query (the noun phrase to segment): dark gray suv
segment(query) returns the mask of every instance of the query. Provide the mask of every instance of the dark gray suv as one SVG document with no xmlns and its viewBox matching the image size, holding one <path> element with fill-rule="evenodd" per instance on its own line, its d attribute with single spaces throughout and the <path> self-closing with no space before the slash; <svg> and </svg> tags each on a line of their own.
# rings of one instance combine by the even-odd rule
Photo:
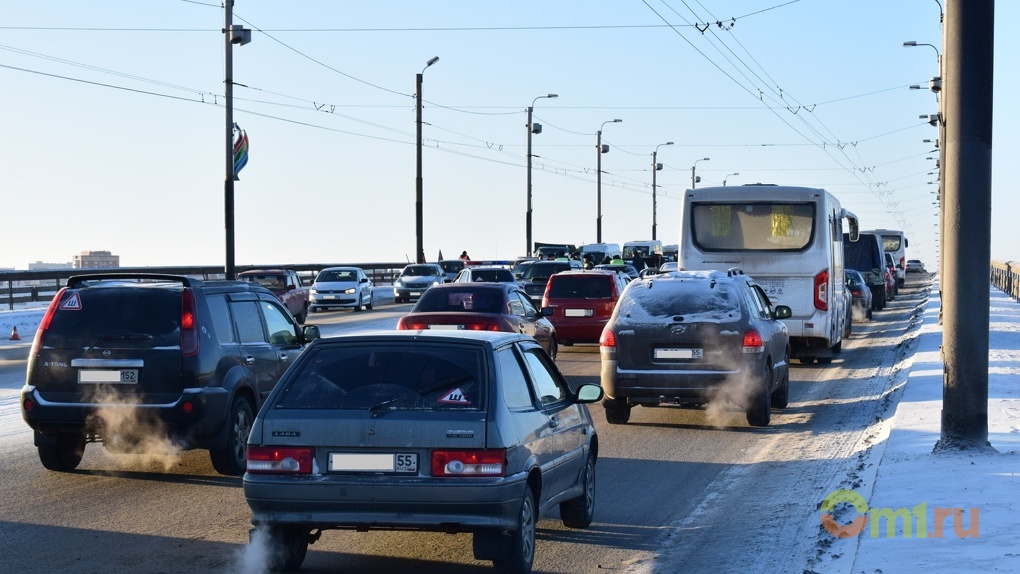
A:
<svg viewBox="0 0 1020 574">
<path fill-rule="evenodd" d="M 241 475 L 246 467 L 246 442 L 256 413 L 290 363 L 300 355 L 306 342 L 318 337 L 317 326 L 301 327 L 271 291 L 259 285 L 240 281 L 203 281 L 175 275 L 105 273 L 70 277 L 51 302 L 39 326 L 28 361 L 26 384 L 20 393 L 23 418 L 33 428 L 41 464 L 53 471 L 71 471 L 79 465 L 87 442 L 101 442 L 113 452 L 150 452 L 156 450 L 209 449 L 213 467 L 222 474 Z"/>
</svg>

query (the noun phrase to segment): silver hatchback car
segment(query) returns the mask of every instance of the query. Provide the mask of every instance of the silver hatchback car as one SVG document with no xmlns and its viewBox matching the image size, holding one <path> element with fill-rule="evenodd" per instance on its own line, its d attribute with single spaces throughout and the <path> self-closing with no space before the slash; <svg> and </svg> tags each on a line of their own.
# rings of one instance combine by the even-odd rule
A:
<svg viewBox="0 0 1020 574">
<path fill-rule="evenodd" d="M 564 525 L 581 529 L 592 522 L 595 498 L 595 465 L 599 448 L 598 436 L 586 404 L 602 398 L 601 387 L 586 383 L 573 392 L 550 358 L 533 338 L 517 333 L 450 331 L 375 331 L 317 340 L 288 370 L 258 414 L 248 441 L 248 464 L 242 487 L 252 513 L 253 534 L 269 539 L 269 568 L 289 571 L 301 566 L 309 545 L 328 529 L 404 529 L 473 533 L 474 558 L 492 561 L 499 572 L 530 573 L 534 557 L 536 520 L 556 504 Z"/>
</svg>

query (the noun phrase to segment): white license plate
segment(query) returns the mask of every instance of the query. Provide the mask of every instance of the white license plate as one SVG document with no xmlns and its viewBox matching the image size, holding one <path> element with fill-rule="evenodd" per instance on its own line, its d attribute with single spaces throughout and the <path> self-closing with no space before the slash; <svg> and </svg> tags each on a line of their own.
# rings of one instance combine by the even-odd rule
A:
<svg viewBox="0 0 1020 574">
<path fill-rule="evenodd" d="M 418 469 L 418 455 L 414 453 L 368 454 L 340 453 L 329 453 L 329 470 L 337 472 L 384 472 L 417 473 Z"/>
<path fill-rule="evenodd" d="M 699 359 L 703 357 L 703 349 L 699 348 L 660 348 L 654 350 L 654 359 Z"/>
<path fill-rule="evenodd" d="M 338 298 L 334 295 L 325 295 L 324 294 L 323 299 L 328 300 L 332 300 Z"/>
<path fill-rule="evenodd" d="M 593 316 L 593 310 L 589 309 L 565 309 L 564 315 L 568 317 L 588 317 Z"/>
<path fill-rule="evenodd" d="M 412 291 L 408 293 L 411 296 L 420 296 L 422 292 L 418 291 Z"/>
<path fill-rule="evenodd" d="M 428 327 L 431 330 L 461 330 L 465 327 L 463 325 L 449 324 L 429 324 Z"/>
<path fill-rule="evenodd" d="M 110 370 L 94 370 L 78 370 L 78 382 L 92 384 L 100 383 L 119 384 L 134 384 L 138 382 L 138 369 Z"/>
</svg>

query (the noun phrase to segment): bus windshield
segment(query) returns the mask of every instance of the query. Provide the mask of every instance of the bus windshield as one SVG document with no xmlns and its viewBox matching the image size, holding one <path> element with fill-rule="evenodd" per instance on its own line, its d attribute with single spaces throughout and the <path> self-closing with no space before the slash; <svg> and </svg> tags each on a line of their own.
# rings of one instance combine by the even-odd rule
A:
<svg viewBox="0 0 1020 574">
<path fill-rule="evenodd" d="M 714 202 L 710 203 L 697 203 L 692 206 L 692 220 L 691 224 L 692 238 L 697 247 L 707 252 L 718 251 L 800 251 L 811 245 L 814 234 L 815 203 Z"/>
</svg>

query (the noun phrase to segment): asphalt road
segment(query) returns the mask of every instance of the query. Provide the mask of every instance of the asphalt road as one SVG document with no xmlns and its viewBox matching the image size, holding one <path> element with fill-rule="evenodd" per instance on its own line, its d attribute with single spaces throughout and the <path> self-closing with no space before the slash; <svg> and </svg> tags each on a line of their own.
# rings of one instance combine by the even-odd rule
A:
<svg viewBox="0 0 1020 574">
<path fill-rule="evenodd" d="M 913 277 L 899 297 L 869 323 L 858 324 L 839 357 L 831 365 L 793 365 L 790 408 L 774 412 L 770 428 L 748 428 L 742 413 L 673 408 L 636 408 L 629 425 L 607 425 L 600 405 L 591 406 L 602 444 L 598 465 L 595 523 L 583 531 L 563 527 L 555 510 L 540 520 L 535 572 L 805 572 L 826 549 L 827 539 L 820 535 L 817 505 L 829 491 L 851 487 L 861 476 L 875 470 L 868 458 L 870 447 L 882 439 L 884 414 L 896 402 L 913 354 L 913 340 L 929 285 Z M 146 460 L 137 455 L 112 455 L 97 445 L 89 445 L 78 471 L 67 474 L 44 471 L 18 409 L 17 392 L 23 382 L 24 360 L 0 360 L 0 533 L 2 570 L 34 572 L 135 572 L 186 573 L 259 572 L 263 565 L 256 546 L 248 545 L 249 513 L 238 478 L 217 475 L 204 451 L 190 451 L 170 460 Z M 470 535 L 330 531 L 311 547 L 301 572 L 473 573 L 491 571 L 490 564 L 473 560 Z M 391 328 L 410 305 L 379 304 L 372 312 L 332 311 L 308 316 L 328 337 L 346 329 Z M 562 346 L 556 363 L 573 384 L 598 381 L 599 357 L 597 345 Z"/>
</svg>

